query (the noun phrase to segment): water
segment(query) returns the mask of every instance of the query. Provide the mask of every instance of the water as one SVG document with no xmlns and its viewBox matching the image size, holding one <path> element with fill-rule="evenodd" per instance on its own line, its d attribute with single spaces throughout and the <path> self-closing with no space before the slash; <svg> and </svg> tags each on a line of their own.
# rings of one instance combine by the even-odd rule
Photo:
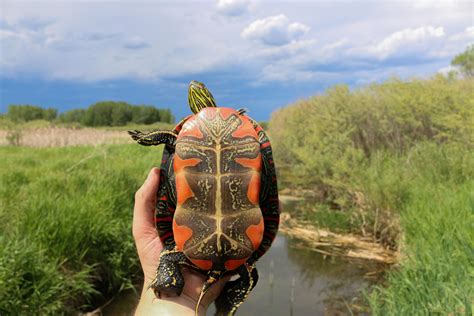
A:
<svg viewBox="0 0 474 316">
<path fill-rule="evenodd" d="M 332 257 L 326 257 L 314 251 L 295 248 L 296 243 L 279 234 L 275 240 L 268 253 L 259 260 L 257 264 L 260 278 L 258 283 L 245 303 L 243 303 L 236 314 L 240 316 L 249 315 L 291 315 L 350 315 L 349 307 L 353 304 L 358 305 L 364 289 L 368 288 L 375 281 L 365 277 L 366 273 L 380 269 L 376 265 L 359 262 L 352 262 Z M 137 292 L 129 291 L 123 293 L 102 311 L 103 315 L 110 316 L 132 315 L 137 304 L 139 289 Z M 208 315 L 214 315 L 214 306 L 208 309 Z"/>
</svg>

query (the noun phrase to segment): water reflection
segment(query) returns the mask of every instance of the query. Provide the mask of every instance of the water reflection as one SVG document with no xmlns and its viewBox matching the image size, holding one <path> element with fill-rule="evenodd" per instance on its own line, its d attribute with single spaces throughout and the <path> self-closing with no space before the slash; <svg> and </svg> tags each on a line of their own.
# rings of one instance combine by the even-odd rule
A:
<svg viewBox="0 0 474 316">
<path fill-rule="evenodd" d="M 365 274 L 370 271 L 380 270 L 380 266 L 375 264 L 369 264 L 365 261 L 359 263 L 334 257 L 328 257 L 314 251 L 300 248 L 298 240 L 289 240 L 284 236 L 278 235 L 268 253 L 257 262 L 257 267 L 260 275 L 258 284 L 252 292 L 247 300 L 239 309 L 237 313 L 238 316 L 251 315 L 272 315 L 276 316 L 311 315 L 352 315 L 356 313 L 350 311 L 350 306 L 360 298 L 363 290 L 370 286 L 370 282 L 375 281 L 364 278 Z M 104 316 L 125 316 L 132 315 L 138 302 L 140 289 L 122 293 L 114 302 L 102 310 Z M 284 210 L 293 209 L 303 201 L 284 201 Z M 214 315 L 214 306 L 208 310 L 208 315 Z"/>
<path fill-rule="evenodd" d="M 259 282 L 245 303 L 239 308 L 238 315 L 341 315 L 350 314 L 348 307 L 355 298 L 360 297 L 361 291 L 370 284 L 363 277 L 370 267 L 357 265 L 333 258 L 326 258 L 322 255 L 313 251 L 293 248 L 292 243 L 282 236 L 278 236 L 270 250 L 257 264 L 260 275 Z"/>
<path fill-rule="evenodd" d="M 360 297 L 361 291 L 369 286 L 369 281 L 363 277 L 366 272 L 371 271 L 374 267 L 352 263 L 332 257 L 325 257 L 318 253 L 310 250 L 295 248 L 297 242 L 278 235 L 269 251 L 257 264 L 260 277 L 257 285 L 245 303 L 239 309 L 236 315 L 278 315 L 350 315 L 349 306 L 354 302 L 354 298 Z M 138 300 L 138 294 L 129 291 L 119 297 L 103 311 L 103 315 L 111 316 L 132 315 Z M 210 307 L 207 315 L 214 315 L 214 308 Z"/>
</svg>

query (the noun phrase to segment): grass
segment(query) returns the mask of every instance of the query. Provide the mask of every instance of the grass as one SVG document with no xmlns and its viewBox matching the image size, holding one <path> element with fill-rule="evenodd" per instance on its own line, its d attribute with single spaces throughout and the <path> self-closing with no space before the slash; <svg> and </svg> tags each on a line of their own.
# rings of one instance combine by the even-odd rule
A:
<svg viewBox="0 0 474 316">
<path fill-rule="evenodd" d="M 473 80 L 449 80 L 439 76 L 429 80 L 391 81 L 352 92 L 346 87 L 334 87 L 324 95 L 301 101 L 275 113 L 269 123 L 281 186 L 303 186 L 315 192 L 316 203 L 295 210 L 297 215 L 311 220 L 316 225 L 340 232 L 359 233 L 389 247 L 401 249 L 405 256 L 399 268 L 389 273 L 386 283 L 366 295 L 373 315 L 472 315 L 474 272 L 474 236 L 474 180 Z M 151 167 L 159 165 L 161 149 L 129 144 L 36 149 L 17 147 L 1 147 L 0 228 L 0 314 L 66 314 L 78 309 L 85 310 L 103 297 L 129 286 L 139 270 L 130 230 L 133 195 Z M 149 126 L 124 126 L 110 131 L 93 129 L 98 133 L 117 133 L 121 135 L 128 129 L 145 129 Z M 40 122 L 32 122 L 26 130 L 46 127 Z M 96 141 L 96 136 L 74 136 Z M 14 142 L 17 134 L 9 134 Z"/>
<path fill-rule="evenodd" d="M 269 123 L 276 160 L 283 186 L 309 189 L 315 192 L 315 201 L 304 209 L 297 209 L 294 215 L 309 219 L 317 226 L 337 231 L 348 231 L 370 237 L 388 247 L 401 249 L 405 257 L 399 268 L 389 272 L 386 283 L 366 295 L 373 315 L 471 315 L 474 301 L 474 250 L 474 129 L 474 81 L 470 78 L 459 80 L 436 76 L 428 80 L 391 80 L 352 91 L 346 86 L 333 87 L 322 95 L 298 102 L 274 113 Z"/>
<path fill-rule="evenodd" d="M 133 280 L 138 278 L 139 268 L 131 234 L 131 218 L 134 194 L 151 167 L 159 165 L 161 152 L 160 148 L 147 148 L 136 145 L 123 145 L 119 146 L 50 148 L 34 149 L 15 147 L 0 147 L 2 162 L 0 169 L 1 186 L 0 191 L 0 254 L 0 314 L 66 314 L 78 309 L 83 310 L 122 288 L 131 286 Z"/>
<path fill-rule="evenodd" d="M 387 282 L 387 287 L 377 287 L 368 297 L 369 302 L 373 315 L 472 315 L 472 307 L 474 300 L 474 269 L 472 264 L 474 260 L 474 211 L 474 183 L 472 180 L 460 185 L 454 186 L 450 183 L 432 183 L 421 181 L 413 189 L 413 194 L 416 198 L 411 199 L 402 210 L 402 225 L 405 231 L 406 241 L 406 258 L 398 271 L 390 273 Z"/>
<path fill-rule="evenodd" d="M 374 176 L 368 177 L 366 182 L 371 184 L 371 192 L 378 192 L 381 205 L 383 199 L 387 206 L 396 205 L 400 219 L 400 228 L 403 232 L 404 239 L 401 243 L 402 252 L 405 256 L 400 268 L 389 273 L 386 285 L 377 287 L 367 298 L 373 315 L 471 315 L 474 296 L 473 286 L 474 282 L 474 269 L 472 265 L 474 261 L 474 157 L 469 149 L 457 144 L 436 145 L 428 143 L 417 146 L 409 152 L 409 157 L 385 158 L 383 163 L 374 164 L 368 172 L 379 176 L 379 182 L 374 181 Z"/>
</svg>

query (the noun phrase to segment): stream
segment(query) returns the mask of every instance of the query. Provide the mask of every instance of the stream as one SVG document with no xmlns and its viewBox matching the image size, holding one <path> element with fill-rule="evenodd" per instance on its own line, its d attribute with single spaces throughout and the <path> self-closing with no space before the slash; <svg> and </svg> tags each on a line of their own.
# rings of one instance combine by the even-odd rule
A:
<svg viewBox="0 0 474 316">
<path fill-rule="evenodd" d="M 237 316 L 252 315 L 292 316 L 298 315 L 367 315 L 357 310 L 357 306 L 362 305 L 363 291 L 375 284 L 381 282 L 380 278 L 369 277 L 376 271 L 384 270 L 382 265 L 367 261 L 352 261 L 341 258 L 325 256 L 315 251 L 299 248 L 297 241 L 289 239 L 285 235 L 279 234 L 268 252 L 257 263 L 257 268 L 259 272 L 259 279 L 258 283 L 245 302 L 241 305 L 236 314 Z M 135 291 L 124 291 L 111 303 L 102 309 L 102 315 L 109 316 L 128 316 L 133 314 L 139 298 L 140 288 Z M 214 315 L 214 306 L 210 306 L 207 315 Z"/>
</svg>

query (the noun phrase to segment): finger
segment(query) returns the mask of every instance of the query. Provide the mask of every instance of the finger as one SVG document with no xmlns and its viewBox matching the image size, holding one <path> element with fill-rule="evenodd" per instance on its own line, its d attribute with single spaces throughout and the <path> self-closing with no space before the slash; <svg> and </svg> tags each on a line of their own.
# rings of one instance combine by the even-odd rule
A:
<svg viewBox="0 0 474 316">
<path fill-rule="evenodd" d="M 155 231 L 154 226 L 154 213 L 156 201 L 156 194 L 158 189 L 159 183 L 159 168 L 152 168 L 148 175 L 148 176 L 144 183 L 136 193 L 135 196 L 135 202 L 133 220 L 133 231 L 134 237 L 141 232 L 151 231 Z"/>
<path fill-rule="evenodd" d="M 199 298 L 202 287 L 206 280 L 207 276 L 190 268 L 183 266 L 181 270 L 186 281 L 183 291 L 183 294 L 185 294 L 192 298 L 195 304 Z M 208 291 L 204 297 L 201 303 L 203 306 L 207 306 L 215 300 L 219 295 L 227 282 L 231 279 L 232 275 L 225 275 L 222 279 L 211 285 Z"/>
</svg>

